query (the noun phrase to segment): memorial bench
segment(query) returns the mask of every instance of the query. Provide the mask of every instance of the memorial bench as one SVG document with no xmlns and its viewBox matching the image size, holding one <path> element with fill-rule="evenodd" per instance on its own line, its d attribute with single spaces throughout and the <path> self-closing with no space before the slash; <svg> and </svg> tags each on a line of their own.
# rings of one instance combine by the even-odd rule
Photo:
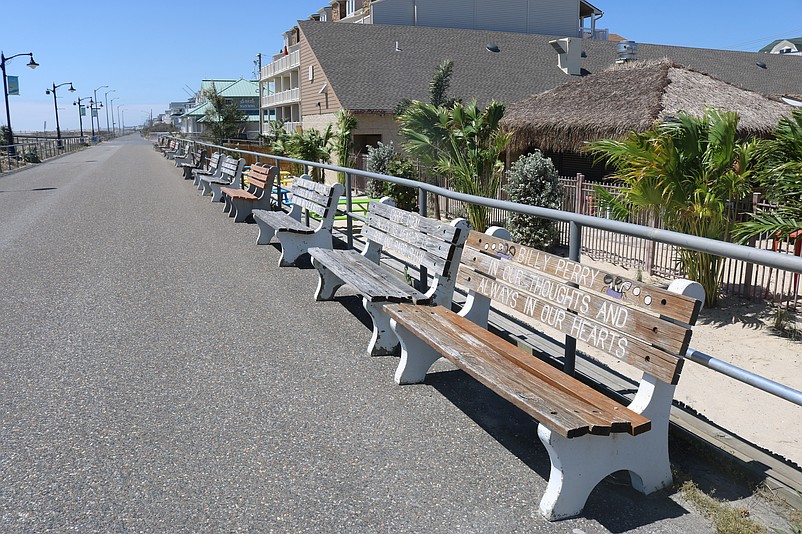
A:
<svg viewBox="0 0 802 534">
<path fill-rule="evenodd" d="M 245 188 L 229 187 L 222 187 L 221 191 L 225 205 L 224 212 L 228 213 L 230 217 L 234 217 L 235 222 L 244 222 L 252 213 L 253 209 L 271 209 L 271 196 L 275 180 L 278 175 L 278 168 L 274 166 L 258 164 L 252 165 L 244 174 L 247 183 Z"/>
<path fill-rule="evenodd" d="M 178 149 L 178 142 L 175 140 L 171 140 L 165 145 L 157 147 L 157 149 L 165 158 L 169 152 L 171 153 Z"/>
<path fill-rule="evenodd" d="M 458 284 L 468 290 L 468 300 L 459 315 L 448 308 L 395 304 L 384 307 L 403 349 L 395 377 L 398 384 L 421 383 L 431 365 L 442 356 L 538 421 L 538 434 L 550 457 L 551 469 L 547 488 L 540 503 L 540 511 L 549 521 L 579 515 L 592 489 L 605 477 L 617 471 L 627 470 L 634 489 L 647 494 L 672 484 L 668 452 L 668 420 L 674 392 L 704 294 L 699 284 L 678 279 L 666 290 L 609 273 L 484 233 L 470 232 L 457 273 Z M 562 371 L 486 330 L 490 305 L 542 331 L 544 324 L 644 372 L 634 399 L 627 407 Z"/>
<path fill-rule="evenodd" d="M 373 320 L 373 335 L 367 351 L 372 355 L 392 354 L 397 352 L 400 344 L 390 328 L 389 318 L 384 309 L 384 304 L 396 302 L 449 305 L 452 298 L 460 254 L 469 229 L 468 222 L 460 218 L 448 224 L 395 208 L 388 200 L 370 203 L 362 232 L 367 241 L 361 254 L 355 250 L 335 250 L 310 247 L 309 253 L 318 272 L 319 280 L 315 295 L 315 300 L 331 300 L 342 285 L 348 284 L 362 296 L 364 307 Z M 394 255 L 419 269 L 423 266 L 433 277 L 432 287 L 424 294 L 380 265 L 382 251 Z"/>
<path fill-rule="evenodd" d="M 178 155 L 186 155 L 186 148 L 187 144 L 179 141 L 174 141 L 171 145 L 170 149 L 163 152 L 163 156 L 169 160 L 174 159 Z"/>
<path fill-rule="evenodd" d="M 274 236 L 280 241 L 282 253 L 279 262 L 280 266 L 293 265 L 301 255 L 307 252 L 309 248 L 332 249 L 333 245 L 332 229 L 338 201 L 344 190 L 341 184 L 326 185 L 314 182 L 305 175 L 294 180 L 290 190 L 292 197 L 292 203 L 289 213 L 282 211 L 267 211 L 260 209 L 253 209 L 253 217 L 259 228 L 257 244 L 268 244 Z M 320 219 L 316 227 L 301 222 L 304 212 L 312 218 L 316 217 Z"/>
<path fill-rule="evenodd" d="M 202 195 L 211 195 L 211 202 L 222 202 L 222 187 L 230 187 L 241 188 L 241 183 L 242 175 L 245 164 L 244 158 L 236 159 L 227 155 L 220 165 L 220 172 L 210 176 L 200 176 L 200 182 L 202 190 Z"/>
<path fill-rule="evenodd" d="M 200 168 L 191 170 L 193 181 L 193 185 L 200 191 L 202 188 L 200 181 L 203 176 L 212 176 L 219 177 L 222 170 L 221 163 L 226 156 L 223 155 L 219 152 L 215 152 L 209 160 L 206 169 Z"/>
</svg>

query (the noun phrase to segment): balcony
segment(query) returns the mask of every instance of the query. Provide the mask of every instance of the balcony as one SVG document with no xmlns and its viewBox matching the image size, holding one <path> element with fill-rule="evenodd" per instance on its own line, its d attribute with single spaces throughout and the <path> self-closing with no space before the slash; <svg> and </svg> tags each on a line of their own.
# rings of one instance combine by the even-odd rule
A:
<svg viewBox="0 0 802 534">
<path fill-rule="evenodd" d="M 274 61 L 265 66 L 261 70 L 261 79 L 263 80 L 268 79 L 290 70 L 300 67 L 300 45 L 293 45 L 288 51 L 288 55 L 281 54 L 274 57 Z"/>
<path fill-rule="evenodd" d="M 582 39 L 600 40 L 605 41 L 609 40 L 609 29 L 593 29 L 585 27 L 580 27 L 580 35 Z"/>
<path fill-rule="evenodd" d="M 300 88 L 291 89 L 270 95 L 264 95 L 262 99 L 262 107 L 265 108 L 276 107 L 300 102 Z"/>
</svg>

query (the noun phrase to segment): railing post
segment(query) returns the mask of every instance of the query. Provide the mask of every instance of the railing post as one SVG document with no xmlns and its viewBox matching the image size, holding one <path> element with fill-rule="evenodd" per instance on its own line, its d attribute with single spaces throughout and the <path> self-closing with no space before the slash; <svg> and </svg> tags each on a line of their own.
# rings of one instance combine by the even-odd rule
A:
<svg viewBox="0 0 802 534">
<path fill-rule="evenodd" d="M 352 177 L 350 172 L 345 172 L 344 184 L 346 199 L 346 222 L 347 244 L 349 249 L 353 248 L 353 220 L 351 215 L 352 211 Z"/>
<path fill-rule="evenodd" d="M 578 262 L 580 259 L 582 234 L 582 226 L 572 220 L 569 224 L 569 259 Z M 571 336 L 566 336 L 565 341 L 564 362 L 563 371 L 567 374 L 572 376 L 575 374 L 576 362 L 576 339 Z M 569 284 L 574 287 L 579 287 L 575 284 Z M 578 182 L 580 176 L 578 174 Z"/>
<path fill-rule="evenodd" d="M 427 194 L 425 190 L 419 187 L 418 192 L 418 211 L 421 216 L 427 217 Z M 420 265 L 419 274 L 419 291 L 424 292 L 428 291 L 428 273 L 426 267 Z"/>
<path fill-rule="evenodd" d="M 575 188 L 574 212 L 579 214 L 583 214 L 583 209 L 584 197 L 583 192 L 584 178 L 584 174 L 578 173 L 576 177 Z"/>
<path fill-rule="evenodd" d="M 745 264 L 744 280 L 742 287 L 741 296 L 752 299 L 755 293 L 755 288 L 753 287 L 754 265 L 750 261 Z M 752 214 L 758 214 L 758 205 L 760 201 L 760 192 L 753 192 L 752 201 Z M 754 248 L 757 241 L 757 235 L 749 239 L 747 246 Z"/>
</svg>

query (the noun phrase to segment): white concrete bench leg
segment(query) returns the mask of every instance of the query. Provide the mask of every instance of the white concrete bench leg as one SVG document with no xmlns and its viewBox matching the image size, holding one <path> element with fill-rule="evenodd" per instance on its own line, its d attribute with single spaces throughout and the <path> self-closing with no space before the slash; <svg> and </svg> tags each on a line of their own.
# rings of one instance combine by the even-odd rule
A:
<svg viewBox="0 0 802 534">
<path fill-rule="evenodd" d="M 672 485 L 673 480 L 668 455 L 668 416 L 675 387 L 645 375 L 638 393 L 630 408 L 650 418 L 652 422 L 651 430 L 637 436 L 621 433 L 604 436 L 587 435 L 570 439 L 561 436 L 540 425 L 538 429 L 538 435 L 546 448 L 551 461 L 551 470 L 547 488 L 540 504 L 540 513 L 550 521 L 576 516 L 581 512 L 590 493 L 600 481 L 612 473 L 623 470 L 628 471 L 634 488 L 645 495 Z"/>
<path fill-rule="evenodd" d="M 255 217 L 256 222 L 259 230 L 257 241 L 257 245 L 262 245 L 269 244 L 276 232 L 275 229 L 262 219 Z"/>
<path fill-rule="evenodd" d="M 401 352 L 401 358 L 395 374 L 395 380 L 397 384 L 415 384 L 423 382 L 428 371 L 432 364 L 439 359 L 440 355 L 425 342 L 391 318 L 391 327 L 400 342 Z"/>
<path fill-rule="evenodd" d="M 391 355 L 398 354 L 400 346 L 398 339 L 391 328 L 389 315 L 386 314 L 383 309 L 386 302 L 371 302 L 363 298 L 363 307 L 371 317 L 373 324 L 373 334 L 368 347 L 368 354 L 372 356 Z"/>
<path fill-rule="evenodd" d="M 298 258 L 310 248 L 316 247 L 329 249 L 333 249 L 333 241 L 331 233 L 324 230 L 320 230 L 312 234 L 300 234 L 289 231 L 280 230 L 274 233 L 281 245 L 282 253 L 279 262 L 279 266 L 290 266 L 294 265 Z"/>
<path fill-rule="evenodd" d="M 337 290 L 344 284 L 343 280 L 336 276 L 331 271 L 316 260 L 313 260 L 313 264 L 316 268 L 319 278 L 315 294 L 315 300 L 318 301 L 332 300 Z"/>
</svg>

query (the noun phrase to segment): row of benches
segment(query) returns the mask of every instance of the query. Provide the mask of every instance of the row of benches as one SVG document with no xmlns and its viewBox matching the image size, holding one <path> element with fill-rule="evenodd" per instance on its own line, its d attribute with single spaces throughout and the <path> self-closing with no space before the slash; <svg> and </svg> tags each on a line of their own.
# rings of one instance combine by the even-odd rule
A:
<svg viewBox="0 0 802 534">
<path fill-rule="evenodd" d="M 650 493 L 672 484 L 668 452 L 668 423 L 673 394 L 704 294 L 700 284 L 676 279 L 667 290 L 625 278 L 510 241 L 506 229 L 492 228 L 485 233 L 473 232 L 462 218 L 448 224 L 395 208 L 388 199 L 370 202 L 362 232 L 366 242 L 362 251 L 333 249 L 331 228 L 342 186 L 317 184 L 303 177 L 294 180 L 289 214 L 272 202 L 248 213 L 259 226 L 258 243 L 263 244 L 277 236 L 283 250 L 280 265 L 292 265 L 301 254 L 308 253 L 318 274 L 315 300 L 331 300 L 344 284 L 360 294 L 374 327 L 368 350 L 371 355 L 401 354 L 394 380 L 399 384 L 421 383 L 433 363 L 442 356 L 539 421 L 538 434 L 552 460 L 548 485 L 540 503 L 540 511 L 549 521 L 579 515 L 592 489 L 608 475 L 625 469 L 638 492 Z M 546 328 L 568 335 L 643 372 L 635 399 L 626 406 L 487 330 L 491 309 L 505 313 L 541 332 Z M 269 197 L 274 188 L 276 169 L 255 165 L 248 170 L 245 187 L 230 183 L 219 190 L 235 220 L 245 220 L 241 199 Z M 381 264 L 387 254 L 429 274 L 414 287 Z M 451 310 L 456 286 L 468 293 L 466 303 L 458 313 Z M 303 211 L 318 215 L 317 229 L 301 221 Z M 210 161 L 215 170 L 224 166 L 223 156 L 213 155 Z M 217 173 L 195 172 L 201 182 Z"/>
</svg>

